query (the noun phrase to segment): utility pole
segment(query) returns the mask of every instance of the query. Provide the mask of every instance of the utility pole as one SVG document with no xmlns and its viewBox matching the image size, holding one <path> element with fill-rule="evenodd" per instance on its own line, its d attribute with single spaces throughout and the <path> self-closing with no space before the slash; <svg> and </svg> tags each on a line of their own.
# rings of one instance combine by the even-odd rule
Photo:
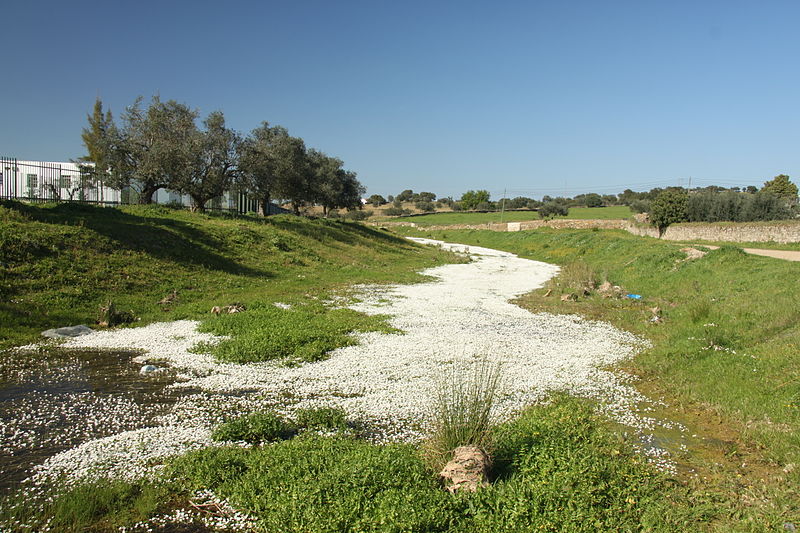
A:
<svg viewBox="0 0 800 533">
<path fill-rule="evenodd" d="M 503 199 L 502 197 L 501 208 L 500 223 L 504 222 L 503 221 L 504 209 L 506 198 L 507 193 L 507 189 L 504 188 Z"/>
</svg>

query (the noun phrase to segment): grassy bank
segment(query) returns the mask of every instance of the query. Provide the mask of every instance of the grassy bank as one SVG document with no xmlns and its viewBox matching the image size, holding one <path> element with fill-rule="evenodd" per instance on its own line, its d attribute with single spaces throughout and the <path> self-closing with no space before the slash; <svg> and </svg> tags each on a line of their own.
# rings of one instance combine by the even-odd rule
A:
<svg viewBox="0 0 800 533">
<path fill-rule="evenodd" d="M 555 293 L 545 298 L 545 289 L 521 298 L 518 303 L 531 310 L 578 314 L 607 321 L 652 340 L 653 347 L 635 358 L 628 369 L 641 377 L 640 388 L 653 395 L 665 397 L 672 407 L 661 413 L 688 424 L 693 432 L 709 436 L 685 459 L 700 470 L 717 491 L 737 523 L 745 517 L 756 531 L 800 520 L 800 494 L 798 490 L 800 454 L 800 302 L 800 264 L 744 254 L 739 248 L 724 247 L 690 262 L 675 244 L 631 235 L 621 231 L 545 231 L 506 233 L 483 231 L 451 231 L 413 232 L 417 235 L 511 251 L 525 257 L 571 266 L 564 273 L 589 270 L 598 283 L 606 279 L 644 297 L 641 301 L 580 296 L 576 302 L 564 302 L 557 296 L 570 284 L 554 285 Z M 651 322 L 655 306 L 663 319 L 658 324 Z"/>
<path fill-rule="evenodd" d="M 158 206 L 106 208 L 74 204 L 35 206 L 6 202 L 0 208 L 0 348 L 35 341 L 43 329 L 83 323 L 94 327 L 100 308 L 109 302 L 138 320 L 135 324 L 190 318 L 207 318 L 212 307 L 240 303 L 246 305 L 308 300 L 308 295 L 321 299 L 356 283 L 407 282 L 421 279 L 416 270 L 456 259 L 451 255 L 413 245 L 399 237 L 355 223 L 277 216 L 266 219 L 195 214 Z"/>
</svg>

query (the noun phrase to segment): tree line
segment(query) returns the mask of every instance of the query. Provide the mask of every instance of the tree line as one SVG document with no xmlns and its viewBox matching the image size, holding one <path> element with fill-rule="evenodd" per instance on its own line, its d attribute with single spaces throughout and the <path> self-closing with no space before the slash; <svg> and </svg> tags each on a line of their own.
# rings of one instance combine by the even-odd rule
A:
<svg viewBox="0 0 800 533">
<path fill-rule="evenodd" d="M 359 209 L 365 189 L 356 178 L 356 173 L 345 169 L 342 160 L 306 146 L 302 138 L 291 136 L 286 128 L 264 122 L 245 136 L 227 127 L 223 113 L 219 111 L 210 112 L 198 127 L 199 112 L 173 100 L 164 102 L 156 95 L 145 108 L 142 96 L 125 110 L 117 124 L 110 111 L 104 112 L 101 100 L 97 98 L 92 115 L 88 115 L 88 127 L 83 129 L 82 140 L 89 154 L 80 159 L 86 163 L 93 163 L 96 172 L 108 186 L 121 190 L 130 188 L 139 192 L 139 203 L 150 204 L 158 189 L 166 189 L 190 196 L 193 210 L 204 210 L 207 203 L 229 191 L 242 192 L 258 202 L 260 214 L 268 215 L 271 200 L 280 199 L 290 202 L 295 214 L 305 205 L 321 205 L 325 214 L 331 209 Z"/>
<path fill-rule="evenodd" d="M 518 210 L 523 209 L 536 210 L 542 219 L 560 215 L 566 216 L 570 207 L 597 207 L 617 205 L 626 205 L 635 213 L 649 213 L 652 223 L 662 229 L 673 222 L 763 221 L 789 219 L 800 215 L 798 203 L 798 188 L 786 174 L 780 174 L 759 188 L 755 186 L 725 188 L 718 186 L 688 189 L 680 187 L 654 188 L 648 191 L 638 192 L 628 189 L 617 195 L 590 193 L 580 194 L 573 197 L 553 197 L 546 195 L 539 200 L 527 197 L 503 198 L 493 202 L 487 190 L 468 190 L 457 201 L 450 197 L 436 199 L 436 194 L 428 192 L 416 193 L 409 189 L 395 196 L 389 195 L 388 199 L 376 194 L 367 200 L 376 207 L 389 203 L 394 204 L 383 212 L 388 215 L 408 214 L 409 210 L 402 207 L 402 202 L 412 202 L 418 211 L 433 212 L 436 207 L 448 207 L 455 211 L 469 210 L 480 211 Z"/>
<path fill-rule="evenodd" d="M 731 221 L 740 222 L 782 220 L 793 218 L 798 215 L 798 187 L 790 181 L 789 176 L 781 174 L 766 182 L 762 188 L 728 189 L 714 186 L 690 191 L 676 187 L 662 191 L 647 205 L 647 212 L 651 223 L 662 231 L 671 224 L 683 222 L 708 222 Z"/>
</svg>

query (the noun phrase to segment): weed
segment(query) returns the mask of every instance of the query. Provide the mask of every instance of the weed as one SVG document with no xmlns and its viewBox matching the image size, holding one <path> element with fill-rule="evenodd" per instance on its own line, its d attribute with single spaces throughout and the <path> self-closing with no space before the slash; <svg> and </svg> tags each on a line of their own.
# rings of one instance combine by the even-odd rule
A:
<svg viewBox="0 0 800 533">
<path fill-rule="evenodd" d="M 426 453 L 432 466 L 436 469 L 446 462 L 453 450 L 460 446 L 474 445 L 488 451 L 491 446 L 490 434 L 492 409 L 496 400 L 500 384 L 500 365 L 492 365 L 487 362 L 475 364 L 471 374 L 463 375 L 452 369 L 438 382 L 432 413 L 434 426 L 434 433 L 426 444 Z"/>
<path fill-rule="evenodd" d="M 593 268 L 584 261 L 579 260 L 570 262 L 562 267 L 558 277 L 554 279 L 553 283 L 563 292 L 567 292 L 583 296 L 589 294 L 600 285 L 600 278 Z"/>
<path fill-rule="evenodd" d="M 677 244 L 650 238 L 635 237 L 623 231 L 547 230 L 508 233 L 448 230 L 450 241 L 473 245 L 479 237 L 485 246 L 512 252 L 521 256 L 561 264 L 582 261 L 644 298 L 641 303 L 614 299 L 587 299 L 570 306 L 568 310 L 598 320 L 606 320 L 649 339 L 653 347 L 639 354 L 626 368 L 645 378 L 646 385 L 673 405 L 664 414 L 680 419 L 702 405 L 703 418 L 720 418 L 722 424 L 703 426 L 710 431 L 719 431 L 723 440 L 736 440 L 753 455 L 746 463 L 765 462 L 764 487 L 744 506 L 735 487 L 740 481 L 741 462 L 724 470 L 717 465 L 726 460 L 701 443 L 687 458 L 698 471 L 713 472 L 697 485 L 697 491 L 715 495 L 723 512 L 717 530 L 736 530 L 741 523 L 770 524 L 777 528 L 800 515 L 800 500 L 778 465 L 800 464 L 800 410 L 793 407 L 797 391 L 785 384 L 798 381 L 797 348 L 800 344 L 800 285 L 790 281 L 798 278 L 798 263 L 747 255 L 729 244 L 675 270 L 675 261 L 685 258 Z M 533 294 L 516 300 L 522 306 L 535 311 L 563 312 L 563 302 Z M 657 306 L 663 311 L 664 323 L 656 329 L 650 325 L 647 307 Z M 416 234 L 415 230 L 403 229 L 403 233 Z M 784 502 L 780 508 L 773 502 Z"/>
</svg>

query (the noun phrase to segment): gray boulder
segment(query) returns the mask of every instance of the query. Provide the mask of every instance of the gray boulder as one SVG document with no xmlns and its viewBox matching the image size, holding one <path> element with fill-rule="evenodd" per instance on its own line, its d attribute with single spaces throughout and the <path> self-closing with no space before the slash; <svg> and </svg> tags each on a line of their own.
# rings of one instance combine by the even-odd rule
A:
<svg viewBox="0 0 800 533">
<path fill-rule="evenodd" d="M 51 329 L 41 332 L 42 336 L 49 338 L 62 338 L 77 337 L 90 334 L 95 331 L 84 325 L 73 326 Z"/>
</svg>

